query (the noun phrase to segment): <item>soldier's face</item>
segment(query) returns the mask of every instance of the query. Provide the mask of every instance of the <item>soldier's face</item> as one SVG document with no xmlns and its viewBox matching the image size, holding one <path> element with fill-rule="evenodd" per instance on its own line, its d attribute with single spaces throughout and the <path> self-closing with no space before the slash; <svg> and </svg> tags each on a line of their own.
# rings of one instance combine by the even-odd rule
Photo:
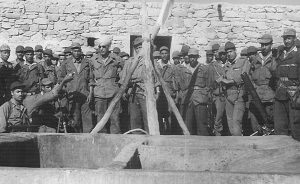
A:
<svg viewBox="0 0 300 184">
<path fill-rule="evenodd" d="M 51 84 L 49 85 L 43 85 L 42 88 L 43 92 L 47 93 L 51 91 L 53 87 Z"/>
<path fill-rule="evenodd" d="M 22 89 L 16 89 L 12 91 L 11 92 L 12 98 L 19 102 L 20 102 L 24 99 L 24 95 L 22 94 L 24 94 Z"/>
<path fill-rule="evenodd" d="M 227 59 L 227 53 L 223 52 L 219 54 L 220 60 L 224 63 Z"/>
<path fill-rule="evenodd" d="M 1 51 L 1 58 L 2 60 L 7 61 L 10 56 L 10 51 L 8 50 L 4 50 L 6 51 Z"/>
<path fill-rule="evenodd" d="M 154 58 L 154 62 L 158 62 L 160 58 L 161 60 L 161 57 L 157 56 L 155 56 Z"/>
<path fill-rule="evenodd" d="M 193 68 L 195 68 L 197 65 L 198 64 L 198 60 L 199 56 L 197 55 L 189 55 L 190 66 Z"/>
<path fill-rule="evenodd" d="M 63 56 L 59 56 L 59 62 L 62 63 L 65 59 L 67 57 Z"/>
<path fill-rule="evenodd" d="M 293 46 L 294 46 L 295 42 L 295 38 L 296 40 L 295 36 L 285 36 L 284 35 L 283 40 L 285 47 L 290 48 Z"/>
<path fill-rule="evenodd" d="M 72 53 L 65 53 L 66 55 L 67 60 L 68 58 L 72 57 Z"/>
<path fill-rule="evenodd" d="M 52 58 L 51 57 L 50 55 L 46 54 L 44 54 L 44 58 L 45 62 L 50 63 Z"/>
<path fill-rule="evenodd" d="M 182 55 L 179 59 L 179 60 L 181 64 L 185 61 L 183 56 Z"/>
<path fill-rule="evenodd" d="M 235 49 L 228 49 L 227 52 L 227 57 L 229 61 L 233 61 L 236 57 L 237 56 L 236 51 Z"/>
<path fill-rule="evenodd" d="M 180 57 L 174 57 L 173 60 L 175 65 L 178 65 L 180 63 L 179 58 Z"/>
<path fill-rule="evenodd" d="M 272 47 L 272 43 L 261 43 L 261 48 L 262 50 L 261 51 L 264 56 L 265 56 L 271 52 Z"/>
<path fill-rule="evenodd" d="M 16 52 L 16 55 L 18 59 L 23 59 L 24 57 L 24 52 Z"/>
<path fill-rule="evenodd" d="M 139 54 L 142 49 L 142 44 L 138 45 L 135 47 L 135 50 L 136 54 Z"/>
<path fill-rule="evenodd" d="M 43 56 L 43 52 L 39 50 L 40 51 L 36 51 L 35 53 L 37 58 L 42 58 Z"/>
<path fill-rule="evenodd" d="M 52 59 L 51 61 L 52 65 L 57 65 L 58 61 L 57 59 Z"/>
<path fill-rule="evenodd" d="M 208 64 L 212 62 L 213 58 L 213 55 L 206 55 L 206 61 Z"/>
<path fill-rule="evenodd" d="M 72 54 L 74 58 L 78 60 L 79 59 L 81 58 L 82 54 L 81 49 L 79 48 L 75 48 L 72 50 Z"/>
<path fill-rule="evenodd" d="M 27 52 L 25 55 L 25 57 L 26 61 L 30 63 L 33 62 L 34 53 L 32 52 Z"/>
<path fill-rule="evenodd" d="M 184 61 L 187 65 L 188 64 L 190 63 L 190 59 L 189 56 L 184 56 Z"/>
<path fill-rule="evenodd" d="M 163 61 L 168 61 L 169 59 L 169 52 L 167 50 L 163 50 L 160 52 L 161 56 L 161 57 Z"/>
<path fill-rule="evenodd" d="M 109 53 L 109 45 L 99 45 L 99 53 L 102 55 L 107 55 L 105 54 Z"/>
</svg>

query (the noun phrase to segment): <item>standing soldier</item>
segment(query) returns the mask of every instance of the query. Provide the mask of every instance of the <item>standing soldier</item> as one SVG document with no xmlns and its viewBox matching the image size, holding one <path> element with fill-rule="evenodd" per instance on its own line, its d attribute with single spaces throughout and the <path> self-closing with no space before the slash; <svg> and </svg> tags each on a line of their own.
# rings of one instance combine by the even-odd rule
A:
<svg viewBox="0 0 300 184">
<path fill-rule="evenodd" d="M 189 75 L 186 79 L 189 85 L 183 100 L 183 111 L 184 119 L 188 129 L 192 135 L 198 135 L 207 136 L 209 135 L 208 126 L 208 108 L 207 106 L 209 98 L 208 95 L 209 88 L 208 79 L 208 67 L 204 65 L 198 63 L 199 51 L 196 49 L 191 48 L 188 53 L 189 58 L 190 62 L 190 70 Z"/>
<path fill-rule="evenodd" d="M 300 99 L 299 98 L 299 85 L 300 75 L 299 70 L 300 52 L 295 45 L 296 33 L 295 29 L 286 29 L 283 34 L 283 41 L 285 46 L 284 51 L 280 53 L 277 62 L 276 76 L 278 81 L 275 95 L 274 116 L 274 121 L 275 133 L 279 135 L 287 135 L 290 133 L 296 140 L 300 140 L 300 119 L 299 100 L 297 104 L 296 98 Z"/>
<path fill-rule="evenodd" d="M 50 49 L 45 49 L 43 53 L 44 61 L 43 60 L 43 65 L 45 73 L 45 77 L 46 77 L 51 80 L 53 84 L 56 84 L 57 82 L 57 73 L 55 67 L 56 66 L 52 64 L 52 60 L 54 59 L 53 56 L 52 50 Z"/>
<path fill-rule="evenodd" d="M 217 44 L 213 44 L 212 46 L 212 50 L 214 58 L 213 60 L 217 60 L 215 59 L 218 58 L 219 53 L 220 45 L 216 43 Z"/>
<path fill-rule="evenodd" d="M 19 64 L 17 64 L 16 68 L 18 68 L 17 73 L 18 74 L 16 74 L 19 79 L 26 87 L 27 95 L 31 96 L 40 92 L 40 82 L 43 77 L 44 79 L 44 70 L 42 65 L 35 62 L 34 61 L 34 51 L 32 47 L 25 47 L 24 51 L 25 53 L 25 59 L 26 59 L 23 65 Z"/>
<path fill-rule="evenodd" d="M 24 64 L 24 60 L 25 62 L 24 57 L 24 47 L 20 45 L 16 47 L 16 53 L 17 59 L 16 57 L 15 65 L 13 66 L 15 66 L 19 63 L 21 63 L 21 65 Z"/>
<path fill-rule="evenodd" d="M 176 65 L 180 64 L 180 59 L 179 61 L 180 57 L 179 59 L 180 53 L 179 51 L 175 51 L 172 53 L 172 57 L 174 65 Z"/>
<path fill-rule="evenodd" d="M 227 42 L 225 45 L 225 50 L 227 53 L 229 63 L 230 61 L 230 66 L 227 71 L 225 77 L 220 77 L 216 82 L 221 82 L 226 88 L 226 94 L 227 92 L 226 101 L 226 112 L 228 125 L 231 135 L 238 136 L 242 135 L 242 121 L 245 110 L 245 93 L 242 79 L 241 78 L 241 74 L 245 72 L 249 73 L 250 68 L 250 64 L 248 60 L 244 58 L 238 58 L 237 55 L 235 45 L 231 42 Z"/>
<path fill-rule="evenodd" d="M 34 61 L 39 64 L 42 64 L 43 62 L 43 47 L 40 45 L 36 45 L 35 48 L 35 56 Z"/>
<path fill-rule="evenodd" d="M 99 48 L 99 52 L 91 59 L 91 67 L 94 80 L 95 84 L 93 90 L 95 105 L 95 111 L 97 118 L 97 123 L 101 120 L 105 113 L 111 101 L 115 95 L 119 90 L 117 82 L 118 72 L 118 67 L 120 66 L 121 58 L 114 53 L 110 53 L 111 39 L 107 37 L 104 37 L 97 40 L 96 41 Z M 116 105 L 114 110 L 110 117 L 110 127 L 104 127 L 100 132 L 115 134 L 120 133 L 120 123 L 119 119 L 120 107 L 119 101 Z"/>
<path fill-rule="evenodd" d="M 86 133 L 90 131 L 93 127 L 92 120 L 92 114 L 89 105 L 92 98 L 93 93 L 92 86 L 93 82 L 90 64 L 89 60 L 83 58 L 81 47 L 79 43 L 74 42 L 71 46 L 72 52 L 72 57 L 68 58 L 61 67 L 60 80 L 70 73 L 74 73 L 74 79 L 67 84 L 66 90 L 67 90 L 70 107 L 70 112 L 73 117 L 74 123 L 73 128 L 78 132 L 82 132 Z"/>
<path fill-rule="evenodd" d="M 154 51 L 153 54 L 154 63 L 156 64 L 161 58 L 160 52 L 158 51 Z"/>
<path fill-rule="evenodd" d="M 0 105 L 2 105 L 2 104 L 10 99 L 10 92 L 9 87 L 12 82 L 14 79 L 14 73 L 13 64 L 10 62 L 8 60 L 10 56 L 10 48 L 8 45 L 4 44 L 0 46 L 1 58 L 0 63 L 0 84 L 1 82 L 0 91 Z"/>
<path fill-rule="evenodd" d="M 213 103 L 216 109 L 216 113 L 215 115 L 213 132 L 216 136 L 220 136 L 223 129 L 223 123 L 222 121 L 225 110 L 225 90 L 223 86 L 219 83 L 217 83 L 217 81 L 220 77 L 224 77 L 225 76 L 225 72 L 224 63 L 226 62 L 221 60 L 221 56 L 225 51 L 226 50 L 221 50 L 214 56 L 216 56 L 214 61 L 209 65 L 209 71 L 208 71 L 210 75 L 209 82 L 211 90 Z"/>
<path fill-rule="evenodd" d="M 159 60 L 157 65 L 156 65 L 161 74 L 164 81 L 166 82 L 167 88 L 172 98 L 175 99 L 177 95 L 177 87 L 175 83 L 175 65 L 171 64 L 169 60 L 169 48 L 163 45 L 160 49 L 161 60 Z M 171 110 L 168 105 L 168 102 L 164 93 L 161 86 L 157 86 L 157 91 L 160 91 L 157 102 L 157 107 L 159 119 L 159 121 L 161 125 L 161 132 L 165 133 L 169 131 L 172 123 L 171 121 Z"/>
<path fill-rule="evenodd" d="M 252 46 L 248 48 L 248 53 L 249 59 L 251 63 L 250 76 L 253 82 L 253 84 L 260 99 L 266 110 L 268 117 L 269 121 L 270 120 L 272 119 L 273 107 L 273 103 L 275 94 L 270 85 L 270 81 L 272 77 L 270 69 L 268 68 L 266 64 L 268 64 L 257 54 L 257 50 L 256 48 Z M 259 113 L 252 100 L 250 100 L 249 110 L 249 114 L 251 122 L 253 132 L 260 130 L 259 121 L 263 121 L 261 119 L 260 120 L 261 116 Z M 260 39 L 261 44 L 263 49 L 264 47 L 264 43 L 262 42 L 267 42 L 271 45 L 272 40 Z M 271 52 L 271 47 L 270 50 Z"/>
<path fill-rule="evenodd" d="M 64 50 L 64 52 L 66 59 L 68 59 L 72 57 L 72 49 L 70 47 L 66 47 Z"/>
<path fill-rule="evenodd" d="M 145 82 L 144 84 L 145 78 L 144 79 L 145 75 L 146 68 L 144 62 L 144 60 L 141 60 L 138 64 L 132 75 L 131 80 L 129 84 L 130 92 L 129 103 L 129 107 L 130 121 L 131 129 L 135 129 L 139 128 L 143 129 L 148 132 L 149 132 L 148 124 L 147 119 L 146 98 L 145 93 L 146 93 L 145 88 Z M 139 59 L 141 53 L 143 40 L 141 37 L 138 37 L 134 40 L 133 44 L 136 55 L 136 57 L 131 57 L 125 64 L 121 74 L 121 78 L 119 82 L 121 84 L 123 84 L 125 79 L 128 74 L 135 59 Z"/>
</svg>

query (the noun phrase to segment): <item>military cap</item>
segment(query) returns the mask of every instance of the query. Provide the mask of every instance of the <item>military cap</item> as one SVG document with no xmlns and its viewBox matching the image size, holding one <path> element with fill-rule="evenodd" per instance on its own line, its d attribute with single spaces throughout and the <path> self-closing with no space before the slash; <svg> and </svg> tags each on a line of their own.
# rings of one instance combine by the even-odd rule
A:
<svg viewBox="0 0 300 184">
<path fill-rule="evenodd" d="M 183 44 L 180 52 L 183 54 L 181 55 L 188 55 L 188 54 L 190 47 L 189 46 L 184 44 L 184 46 Z"/>
<path fill-rule="evenodd" d="M 162 48 L 161 46 L 159 50 L 160 52 L 164 50 L 169 51 L 169 48 L 165 46 L 162 46 Z"/>
<path fill-rule="evenodd" d="M 51 49 L 45 49 L 43 52 L 44 56 L 45 55 L 53 56 L 53 53 Z"/>
<path fill-rule="evenodd" d="M 264 44 L 273 42 L 273 39 L 271 35 L 269 34 L 265 34 L 261 36 L 258 40 L 259 43 Z"/>
<path fill-rule="evenodd" d="M 123 57 L 128 56 L 129 58 L 129 54 L 125 52 L 120 52 L 119 56 L 122 58 Z"/>
<path fill-rule="evenodd" d="M 67 53 L 71 53 L 72 51 L 70 47 L 66 47 L 64 50 L 65 55 Z"/>
<path fill-rule="evenodd" d="M 10 47 L 6 44 L 2 44 L 0 47 L 0 51 L 10 51 Z"/>
<path fill-rule="evenodd" d="M 24 89 L 25 87 L 25 86 L 22 82 L 18 81 L 14 81 L 12 84 L 11 82 L 10 89 L 12 91 L 16 89 Z"/>
<path fill-rule="evenodd" d="M 247 56 L 248 54 L 248 48 L 244 48 L 243 50 L 242 48 L 240 55 L 243 56 Z"/>
<path fill-rule="evenodd" d="M 212 51 L 214 51 L 219 50 L 220 46 L 219 44 L 213 44 L 212 47 Z"/>
<path fill-rule="evenodd" d="M 143 43 L 144 39 L 143 41 L 142 37 L 138 37 L 134 39 L 136 40 L 133 41 L 133 46 L 136 46 Z"/>
<path fill-rule="evenodd" d="M 102 36 L 95 40 L 95 45 L 100 46 L 106 46 L 111 45 L 112 41 L 112 38 L 110 36 L 106 35 L 102 35 Z"/>
<path fill-rule="evenodd" d="M 71 45 L 71 49 L 80 48 L 81 48 L 81 45 L 77 42 L 73 42 Z"/>
<path fill-rule="evenodd" d="M 236 49 L 235 45 L 233 45 L 235 44 L 229 41 L 225 43 L 225 51 L 226 51 L 230 49 Z"/>
<path fill-rule="evenodd" d="M 35 47 L 35 51 L 43 51 L 43 47 L 40 45 L 36 45 Z"/>
<path fill-rule="evenodd" d="M 219 51 L 217 52 L 222 53 L 226 53 L 225 48 L 224 46 L 220 46 Z"/>
<path fill-rule="evenodd" d="M 59 59 L 59 55 L 57 54 L 53 54 L 53 59 L 58 60 Z"/>
<path fill-rule="evenodd" d="M 113 50 L 114 53 L 120 53 L 121 51 L 119 47 L 114 47 Z"/>
<path fill-rule="evenodd" d="M 153 57 L 160 57 L 161 56 L 159 51 L 154 51 L 153 53 Z"/>
<path fill-rule="evenodd" d="M 87 51 L 85 55 L 92 56 L 93 56 L 93 52 L 89 51 Z"/>
<path fill-rule="evenodd" d="M 194 48 L 190 48 L 188 52 L 188 55 L 199 55 L 199 50 Z"/>
<path fill-rule="evenodd" d="M 53 84 L 53 82 L 48 78 L 43 78 L 41 81 L 42 85 L 45 85 L 43 86 Z"/>
<path fill-rule="evenodd" d="M 29 46 L 26 46 L 24 49 L 24 51 L 25 53 L 30 52 L 34 52 L 33 48 Z"/>
<path fill-rule="evenodd" d="M 253 46 L 249 46 L 247 49 L 247 54 L 249 55 L 250 54 L 257 53 L 257 48 Z"/>
<path fill-rule="evenodd" d="M 24 47 L 20 45 L 19 44 L 16 48 L 16 52 L 24 52 Z"/>
<path fill-rule="evenodd" d="M 213 51 L 211 50 L 207 50 L 206 53 L 206 55 L 213 55 Z"/>
<path fill-rule="evenodd" d="M 283 34 L 282 37 L 289 36 L 296 36 L 296 30 L 291 28 L 287 28 L 289 29 L 285 29 Z"/>
<path fill-rule="evenodd" d="M 64 52 L 60 52 L 59 51 L 58 56 L 65 56 L 65 53 Z"/>
<path fill-rule="evenodd" d="M 298 49 L 300 46 L 300 40 L 297 38 L 295 41 L 295 45 Z"/>
<path fill-rule="evenodd" d="M 172 58 L 176 58 L 180 57 L 180 52 L 178 51 L 174 51 L 172 54 Z"/>
</svg>

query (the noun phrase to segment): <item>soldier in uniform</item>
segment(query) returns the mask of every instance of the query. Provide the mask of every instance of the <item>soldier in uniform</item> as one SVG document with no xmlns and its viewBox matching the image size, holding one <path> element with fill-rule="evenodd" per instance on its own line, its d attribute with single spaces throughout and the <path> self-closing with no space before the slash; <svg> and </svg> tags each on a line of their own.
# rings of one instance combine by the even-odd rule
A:
<svg viewBox="0 0 300 184">
<path fill-rule="evenodd" d="M 129 105 L 130 123 L 131 129 L 141 128 L 148 132 L 149 132 L 148 124 L 147 119 L 146 98 L 145 93 L 146 93 L 145 88 L 145 82 L 144 84 L 145 78 L 145 69 L 146 71 L 145 65 L 143 60 L 141 61 L 140 61 L 133 73 L 131 79 L 129 83 L 129 88 L 131 88 L 129 94 L 130 94 L 129 101 Z M 123 84 L 126 76 L 130 70 L 133 62 L 140 57 L 142 46 L 143 40 L 141 37 L 137 37 L 134 41 L 133 44 L 136 55 L 135 57 L 132 57 L 125 63 L 124 68 L 121 73 L 121 78 L 119 82 L 121 84 Z"/>
<path fill-rule="evenodd" d="M 227 121 L 230 132 L 232 136 L 238 136 L 242 135 L 242 121 L 245 110 L 245 93 L 242 79 L 241 78 L 241 74 L 245 72 L 249 73 L 250 68 L 250 64 L 248 60 L 244 58 L 238 58 L 237 55 L 235 45 L 231 42 L 227 42 L 225 45 L 225 49 L 227 53 L 228 58 L 228 62 L 230 62 L 230 67 L 226 70 L 225 77 L 221 77 L 216 81 L 222 83 L 226 88 L 226 109 Z"/>
<path fill-rule="evenodd" d="M 107 37 L 103 37 L 95 41 L 99 48 L 99 53 L 94 56 L 91 60 L 91 68 L 93 76 L 94 81 L 93 90 L 95 105 L 95 111 L 97 118 L 97 123 L 101 120 L 105 113 L 111 101 L 115 95 L 119 91 L 119 87 L 117 83 L 118 72 L 118 68 L 120 67 L 121 58 L 114 53 L 110 53 L 109 49 L 111 45 L 111 39 Z M 100 132 L 115 134 L 120 133 L 120 122 L 119 118 L 120 108 L 120 103 L 118 102 L 115 107 L 113 112 L 110 117 L 110 124 L 102 129 Z"/>
<path fill-rule="evenodd" d="M 217 54 L 214 61 L 209 65 L 208 73 L 210 74 L 209 82 L 210 86 L 212 100 L 214 107 L 215 105 L 216 112 L 214 120 L 214 124 L 213 131 L 214 135 L 219 136 L 220 136 L 222 131 L 223 131 L 223 121 L 222 123 L 224 113 L 225 111 L 225 90 L 223 86 L 219 83 L 217 83 L 217 79 L 218 79 L 225 76 L 225 70 L 223 61 L 221 59 L 222 50 L 220 50 Z"/>
<path fill-rule="evenodd" d="M 183 113 L 185 122 L 188 129 L 192 135 L 200 135 L 205 136 L 209 135 L 208 126 L 208 108 L 207 106 L 209 98 L 209 91 L 208 76 L 209 78 L 208 71 L 208 67 L 204 65 L 198 63 L 199 51 L 196 49 L 191 48 L 188 53 L 189 58 L 190 62 L 190 70 L 189 74 L 186 79 L 188 82 L 188 89 L 186 89 L 183 101 Z"/>
<path fill-rule="evenodd" d="M 207 65 L 211 64 L 214 59 L 214 54 L 212 50 L 207 50 L 206 53 L 206 64 L 209 64 Z"/>
<path fill-rule="evenodd" d="M 154 63 L 157 63 L 161 58 L 160 52 L 158 51 L 154 51 L 153 54 Z"/>
<path fill-rule="evenodd" d="M 180 64 L 180 57 L 179 59 L 180 52 L 179 51 L 175 51 L 172 53 L 172 57 L 174 65 L 176 65 Z"/>
<path fill-rule="evenodd" d="M 261 101 L 265 108 L 270 120 L 273 119 L 273 103 L 275 94 L 270 85 L 270 81 L 272 77 L 271 72 L 268 67 L 267 67 L 258 53 L 256 48 L 252 46 L 251 45 L 248 49 L 249 62 L 250 60 L 251 64 L 251 68 L 249 74 L 258 95 Z M 259 123 L 259 121 L 262 121 L 261 116 L 252 101 L 253 100 L 250 100 L 249 109 L 249 115 L 251 122 L 253 132 L 257 132 L 260 128 Z M 263 41 L 264 42 L 272 42 L 272 40 L 259 39 L 263 47 L 264 45 Z"/>
<path fill-rule="evenodd" d="M 43 62 L 43 47 L 40 45 L 36 45 L 35 48 L 35 56 L 34 61 L 39 64 L 42 64 Z"/>
<path fill-rule="evenodd" d="M 68 59 L 72 57 L 72 49 L 70 47 L 66 47 L 64 50 L 64 52 L 66 59 Z"/>
<path fill-rule="evenodd" d="M 177 95 L 177 87 L 175 81 L 175 65 L 171 64 L 169 58 L 169 48 L 163 45 L 160 49 L 161 60 L 158 61 L 156 65 L 161 74 L 164 81 L 166 82 L 168 90 L 169 91 L 172 98 L 175 99 Z M 157 86 L 159 93 L 157 103 L 157 107 L 159 119 L 161 130 L 161 132 L 165 133 L 169 133 L 173 118 L 171 118 L 171 110 L 168 105 L 168 102 L 161 86 Z"/>
<path fill-rule="evenodd" d="M 22 104 L 24 98 L 23 91 L 25 87 L 21 82 L 17 81 L 15 82 L 14 82 L 10 85 L 10 89 L 12 98 L 11 99 L 0 106 L 0 131 L 1 133 L 5 132 L 26 131 L 26 129 L 18 128 L 16 128 L 16 126 L 21 125 L 23 125 L 27 114 L 26 109 Z"/>
<path fill-rule="evenodd" d="M 219 51 L 220 45 L 216 43 L 217 44 L 213 44 L 212 46 L 212 50 L 210 51 L 212 51 L 214 56 L 214 59 L 215 61 L 219 54 Z"/>
<path fill-rule="evenodd" d="M 43 60 L 43 65 L 45 73 L 45 77 L 47 77 L 49 79 L 55 84 L 57 83 L 57 74 L 56 70 L 55 65 L 52 64 L 52 60 L 54 59 L 53 56 L 52 50 L 50 49 L 45 49 L 43 53 L 44 61 Z"/>
<path fill-rule="evenodd" d="M 25 59 L 26 59 L 23 65 L 19 64 L 17 64 L 16 68 L 18 69 L 16 74 L 19 79 L 26 87 L 27 95 L 32 95 L 36 94 L 40 92 L 40 80 L 45 77 L 44 72 L 44 70 L 42 65 L 35 62 L 34 61 L 34 51 L 32 47 L 25 47 L 24 51 L 25 53 Z"/>
<path fill-rule="evenodd" d="M 119 55 L 121 51 L 119 47 L 115 47 L 113 48 L 113 52 L 115 55 Z"/>
<path fill-rule="evenodd" d="M 69 109 L 73 119 L 74 119 L 74 126 L 77 132 L 89 132 L 93 126 L 92 121 L 92 114 L 89 105 L 93 95 L 92 92 L 93 92 L 92 87 L 93 81 L 91 69 L 89 60 L 83 58 L 81 47 L 79 43 L 74 42 L 71 46 L 72 52 L 72 57 L 69 57 L 62 65 L 59 79 L 64 78 L 67 74 L 74 73 L 74 78 L 71 82 L 67 83 L 66 89 L 68 94 L 69 105 L 70 109 Z"/>
<path fill-rule="evenodd" d="M 0 46 L 0 58 L 1 56 L 0 65 L 0 84 L 1 82 L 0 91 L 0 105 L 2 105 L 2 104 L 10 99 L 10 92 L 9 87 L 12 82 L 15 78 L 14 73 L 13 64 L 10 62 L 8 60 L 10 56 L 10 48 L 8 45 L 4 44 Z"/>
<path fill-rule="evenodd" d="M 300 75 L 299 70 L 300 52 L 295 45 L 296 33 L 296 29 L 286 29 L 282 35 L 284 44 L 284 49 L 279 55 L 277 59 L 277 67 L 276 71 L 277 83 L 277 88 L 275 93 L 274 116 L 274 123 L 275 133 L 279 135 L 287 135 L 291 134 L 296 140 L 300 140 L 300 115 L 299 104 L 294 100 L 297 99 L 297 90 L 299 90 L 299 83 Z"/>
<path fill-rule="evenodd" d="M 24 47 L 20 45 L 16 47 L 16 53 L 17 59 L 16 57 L 15 65 L 14 65 L 15 67 L 18 63 L 22 63 L 21 66 L 23 64 L 25 60 L 24 59 Z"/>
</svg>

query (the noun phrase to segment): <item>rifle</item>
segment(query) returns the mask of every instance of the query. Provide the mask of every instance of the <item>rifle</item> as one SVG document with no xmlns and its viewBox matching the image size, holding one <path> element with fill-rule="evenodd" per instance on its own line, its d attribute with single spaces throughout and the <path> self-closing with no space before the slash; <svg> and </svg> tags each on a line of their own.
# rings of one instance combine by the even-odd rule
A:
<svg viewBox="0 0 300 184">
<path fill-rule="evenodd" d="M 251 96 L 253 100 L 254 104 L 258 111 L 262 119 L 262 122 L 259 122 L 259 126 L 260 126 L 258 131 L 254 132 L 251 136 L 259 134 L 261 134 L 264 136 L 274 133 L 274 129 L 271 129 L 266 126 L 267 123 L 270 122 L 266 110 L 263 105 L 252 83 L 250 79 L 248 74 L 245 71 L 241 76 L 242 80 L 244 81 L 245 85 L 244 85 L 247 91 Z"/>
</svg>

